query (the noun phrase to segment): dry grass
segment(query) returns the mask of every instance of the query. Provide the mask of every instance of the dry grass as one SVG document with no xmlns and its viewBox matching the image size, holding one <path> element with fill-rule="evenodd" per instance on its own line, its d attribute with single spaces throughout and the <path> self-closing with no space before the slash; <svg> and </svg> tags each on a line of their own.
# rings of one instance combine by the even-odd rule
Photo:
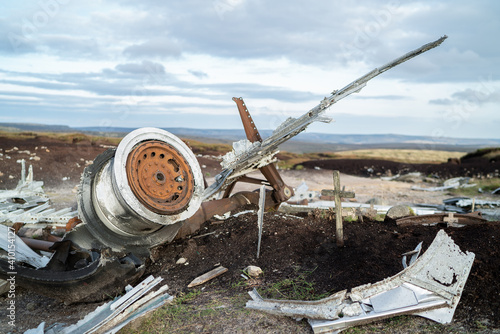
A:
<svg viewBox="0 0 500 334">
<path fill-rule="evenodd" d="M 232 146 L 228 144 L 216 143 L 207 143 L 191 139 L 183 138 L 183 141 L 187 143 L 187 144 L 196 154 L 223 155 L 232 150 Z"/>
<path fill-rule="evenodd" d="M 467 152 L 438 151 L 428 150 L 394 149 L 365 149 L 363 150 L 357 150 L 334 152 L 297 154 L 288 152 L 282 152 L 278 155 L 279 161 L 278 166 L 283 169 L 287 169 L 300 164 L 305 161 L 312 160 L 337 159 L 363 159 L 384 160 L 408 163 L 440 163 L 447 162 L 449 158 L 462 158 Z"/>
<path fill-rule="evenodd" d="M 364 150 L 358 150 L 337 152 L 335 153 L 337 157 L 347 159 L 373 159 L 388 160 L 407 163 L 441 163 L 445 162 L 450 158 L 460 158 L 466 154 L 466 152 L 437 151 L 431 150 L 393 149 L 368 149 Z"/>
</svg>

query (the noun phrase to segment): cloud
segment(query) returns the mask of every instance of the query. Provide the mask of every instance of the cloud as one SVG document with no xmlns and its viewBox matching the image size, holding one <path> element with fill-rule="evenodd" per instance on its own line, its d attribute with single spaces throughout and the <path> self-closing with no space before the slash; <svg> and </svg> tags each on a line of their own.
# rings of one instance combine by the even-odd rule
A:
<svg viewBox="0 0 500 334">
<path fill-rule="evenodd" d="M 17 27 L 10 22 L 8 22 L 4 19 L 0 18 L 0 30 L 3 34 L 0 34 L 0 53 L 5 54 L 16 54 L 31 53 L 36 51 L 35 42 L 31 39 L 29 39 L 22 34 Z"/>
<path fill-rule="evenodd" d="M 208 78 L 208 74 L 202 71 L 194 70 L 189 70 L 189 74 L 190 72 L 191 74 L 199 79 L 203 79 Z"/>
<path fill-rule="evenodd" d="M 163 38 L 154 38 L 139 44 L 134 44 L 129 46 L 124 49 L 123 54 L 130 58 L 157 57 L 163 58 L 172 57 L 179 57 L 181 54 L 181 48 L 178 42 L 173 39 Z"/>
<path fill-rule="evenodd" d="M 451 99 L 446 98 L 444 99 L 437 99 L 429 100 L 430 105 L 431 104 L 440 105 L 451 105 L 453 103 Z"/>
<path fill-rule="evenodd" d="M 46 34 L 38 37 L 38 42 L 39 48 L 43 48 L 54 53 L 59 53 L 67 57 L 82 59 L 82 57 L 92 57 L 101 54 L 101 48 L 96 40 L 87 36 L 72 36 L 61 34 Z"/>
<path fill-rule="evenodd" d="M 465 89 L 467 90 L 457 92 L 452 95 L 452 99 L 453 98 L 460 101 L 465 101 L 471 103 L 483 104 L 488 103 L 500 103 L 500 90 L 493 90 L 491 91 L 483 90 Z"/>
<path fill-rule="evenodd" d="M 377 100 L 392 100 L 390 101 L 399 100 L 407 100 L 411 99 L 407 96 L 397 95 L 385 95 L 371 96 L 355 95 L 351 98 L 353 99 L 372 100 L 370 99 Z"/>
<path fill-rule="evenodd" d="M 114 68 L 120 72 L 134 74 L 138 74 L 142 75 L 147 74 L 162 75 L 166 74 L 165 67 L 160 63 L 144 60 L 140 63 L 131 63 L 119 64 Z"/>
<path fill-rule="evenodd" d="M 448 105 L 465 104 L 463 103 L 478 105 L 483 105 L 489 103 L 496 104 L 500 103 L 500 90 L 493 87 L 484 86 L 482 90 L 473 89 L 469 88 L 464 90 L 453 93 L 449 98 L 439 99 L 434 99 L 429 101 L 430 104 L 441 105 Z"/>
</svg>

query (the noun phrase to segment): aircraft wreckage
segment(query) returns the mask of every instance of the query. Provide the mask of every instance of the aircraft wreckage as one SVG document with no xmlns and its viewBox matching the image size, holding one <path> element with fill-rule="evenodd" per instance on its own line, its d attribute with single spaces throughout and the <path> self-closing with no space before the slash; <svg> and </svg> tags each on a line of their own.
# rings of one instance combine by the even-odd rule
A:
<svg viewBox="0 0 500 334">
<path fill-rule="evenodd" d="M 140 128 L 126 135 L 116 149 L 110 149 L 100 155 L 84 170 L 77 196 L 79 218 L 84 222 L 71 229 L 60 239 L 56 239 L 46 247 L 53 252 L 49 260 L 37 266 L 30 265 L 28 261 L 16 261 L 14 270 L 9 257 L 0 258 L 0 276 L 8 277 L 11 272 L 16 271 L 16 284 L 69 303 L 100 300 L 123 290 L 126 285 L 137 280 L 144 272 L 150 248 L 170 242 L 175 238 L 181 238 L 197 230 L 203 222 L 215 215 L 222 214 L 248 204 L 259 204 L 259 192 L 241 192 L 231 195 L 237 181 L 269 186 L 270 191 L 266 193 L 265 208 L 273 208 L 288 200 L 293 194 L 293 189 L 284 183 L 274 164 L 278 146 L 303 131 L 314 121 L 329 122 L 333 119 L 324 114 L 330 106 L 353 93 L 359 92 L 367 82 L 382 73 L 414 57 L 438 46 L 445 40 L 445 36 L 404 55 L 370 72 L 326 97 L 315 107 L 298 118 L 290 118 L 283 123 L 267 139 L 262 139 L 242 98 L 233 98 L 237 105 L 247 139 L 233 144 L 233 151 L 223 157 L 221 173 L 216 176 L 213 184 L 207 184 L 194 154 L 182 140 L 168 132 L 154 128 Z M 252 178 L 246 174 L 260 169 L 265 179 Z M 16 220 L 4 223 L 11 231 Z M 16 238 L 16 243 L 21 243 L 20 238 Z"/>
</svg>

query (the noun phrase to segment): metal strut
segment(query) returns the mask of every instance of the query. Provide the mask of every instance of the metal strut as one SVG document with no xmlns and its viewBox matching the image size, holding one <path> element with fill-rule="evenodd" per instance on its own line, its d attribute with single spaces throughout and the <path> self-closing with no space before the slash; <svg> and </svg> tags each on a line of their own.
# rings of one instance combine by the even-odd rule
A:
<svg viewBox="0 0 500 334">
<path fill-rule="evenodd" d="M 277 205 L 288 200 L 293 194 L 292 188 L 285 184 L 278 171 L 275 164 L 272 163 L 259 169 L 269 183 L 273 187 L 273 192 L 272 196 Z M 262 142 L 262 139 L 258 130 L 244 102 L 242 97 L 237 98 L 233 96 L 233 100 L 236 103 L 243 125 L 247 139 L 251 142 Z M 250 180 L 246 178 L 240 178 L 227 188 L 224 197 L 228 197 L 234 187 L 234 184 L 239 181 L 243 182 L 254 183 L 255 179 Z"/>
</svg>

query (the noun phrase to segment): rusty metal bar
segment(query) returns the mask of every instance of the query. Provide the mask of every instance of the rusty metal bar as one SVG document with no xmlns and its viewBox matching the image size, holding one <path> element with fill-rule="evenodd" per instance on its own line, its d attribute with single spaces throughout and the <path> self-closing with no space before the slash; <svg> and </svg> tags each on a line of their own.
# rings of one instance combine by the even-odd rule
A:
<svg viewBox="0 0 500 334">
<path fill-rule="evenodd" d="M 183 238 L 199 230 L 201 225 L 215 215 L 221 215 L 237 209 L 249 204 L 259 205 L 259 192 L 247 192 L 240 192 L 233 195 L 233 197 L 214 200 L 202 203 L 200 209 L 191 217 L 185 221 L 176 236 L 176 239 Z M 271 193 L 269 191 L 266 195 L 265 208 L 268 209 L 277 205 L 271 197 Z"/>
<path fill-rule="evenodd" d="M 273 197 L 277 205 L 289 199 L 293 194 L 293 190 L 288 186 L 284 182 L 276 168 L 275 164 L 270 164 L 259 169 L 266 179 L 274 189 Z M 233 100 L 236 103 L 243 125 L 247 138 L 251 142 L 262 142 L 262 139 L 250 114 L 244 102 L 242 97 L 237 98 L 233 96 Z"/>
<path fill-rule="evenodd" d="M 48 252 L 52 252 L 54 251 L 50 249 L 54 244 L 54 242 L 29 238 L 24 237 L 20 237 L 26 245 L 28 245 L 31 249 L 36 250 L 40 250 Z"/>
<path fill-rule="evenodd" d="M 233 101 L 235 101 L 240 115 L 247 138 L 250 142 L 263 141 L 248 110 L 244 102 L 242 97 L 239 98 L 233 97 Z"/>
<path fill-rule="evenodd" d="M 251 177 L 244 175 L 237 180 L 240 182 L 261 185 L 263 184 L 269 186 L 271 185 L 267 180 L 259 179 Z"/>
</svg>

